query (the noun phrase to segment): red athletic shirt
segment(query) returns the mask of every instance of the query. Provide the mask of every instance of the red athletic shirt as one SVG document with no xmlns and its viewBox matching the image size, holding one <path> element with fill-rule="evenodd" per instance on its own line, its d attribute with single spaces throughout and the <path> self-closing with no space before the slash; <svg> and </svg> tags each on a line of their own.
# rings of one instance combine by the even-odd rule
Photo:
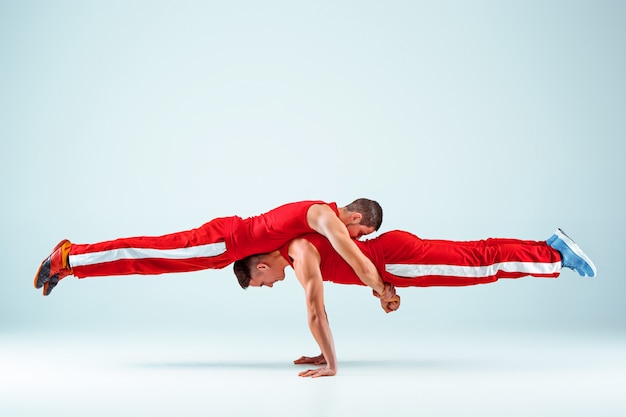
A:
<svg viewBox="0 0 626 417">
<path fill-rule="evenodd" d="M 301 237 L 307 240 L 316 247 L 320 255 L 320 269 L 322 274 L 323 280 L 341 284 L 365 285 L 347 262 L 345 262 L 333 248 L 329 241 L 324 237 L 318 234 L 308 234 Z M 363 241 L 355 241 L 360 250 L 372 261 L 380 273 L 385 270 L 384 265 L 385 261 L 384 256 L 376 256 L 376 250 L 372 250 L 371 243 L 379 238 Z M 293 261 L 288 254 L 289 243 L 280 248 L 280 253 L 289 263 L 293 268 Z M 384 282 L 387 279 L 383 277 Z"/>
<path fill-rule="evenodd" d="M 321 204 L 328 205 L 338 215 L 337 203 L 328 203 L 316 200 L 290 203 L 281 206 L 260 215 L 247 218 L 234 220 L 230 234 L 227 234 L 225 241 L 227 249 L 233 259 L 242 259 L 251 255 L 272 252 L 299 236 L 313 233 L 317 234 L 309 225 L 307 221 L 307 212 L 312 205 Z M 323 240 L 327 239 L 320 235 Z"/>
</svg>

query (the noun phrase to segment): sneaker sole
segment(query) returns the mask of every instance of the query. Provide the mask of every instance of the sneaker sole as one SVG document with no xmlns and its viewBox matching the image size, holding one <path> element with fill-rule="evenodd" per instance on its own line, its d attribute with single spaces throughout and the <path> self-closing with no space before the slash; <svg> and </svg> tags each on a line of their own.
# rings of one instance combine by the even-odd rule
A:
<svg viewBox="0 0 626 417">
<path fill-rule="evenodd" d="M 40 289 L 49 280 L 49 276 L 47 280 L 41 279 L 40 281 L 40 277 L 44 268 L 44 264 L 46 263 L 47 259 L 46 257 L 46 261 L 45 259 L 40 266 L 34 279 L 34 286 L 36 289 Z M 45 268 L 48 270 L 48 276 L 49 274 L 49 266 Z"/>
<path fill-rule="evenodd" d="M 54 278 L 58 276 L 53 276 L 44 284 L 43 285 L 43 290 L 42 292 L 43 296 L 49 296 L 53 289 L 55 288 L 59 281 L 57 277 L 56 279 Z"/>
<path fill-rule="evenodd" d="M 597 270 L 595 266 L 591 260 L 573 240 L 568 236 L 559 228 L 555 234 L 566 243 L 566 244 L 572 251 L 586 262 L 591 268 L 594 274 L 594 278 L 597 274 Z"/>
</svg>

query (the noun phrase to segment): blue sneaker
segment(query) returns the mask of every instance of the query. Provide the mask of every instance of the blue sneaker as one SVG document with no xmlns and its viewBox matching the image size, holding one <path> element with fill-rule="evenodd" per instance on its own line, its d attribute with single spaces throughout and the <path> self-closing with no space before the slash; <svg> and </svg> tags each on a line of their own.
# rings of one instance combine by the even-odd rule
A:
<svg viewBox="0 0 626 417">
<path fill-rule="evenodd" d="M 597 271 L 595 266 L 588 256 L 584 253 L 580 247 L 560 229 L 555 230 L 557 231 L 545 242 L 550 246 L 560 252 L 562 259 L 562 266 L 569 268 L 577 272 L 582 276 L 588 275 L 586 276 L 594 277 Z"/>
</svg>

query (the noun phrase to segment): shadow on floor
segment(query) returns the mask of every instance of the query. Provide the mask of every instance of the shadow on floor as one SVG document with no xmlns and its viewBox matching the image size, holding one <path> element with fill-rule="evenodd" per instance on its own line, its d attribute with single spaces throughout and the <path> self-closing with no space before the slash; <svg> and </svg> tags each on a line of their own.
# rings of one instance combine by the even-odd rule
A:
<svg viewBox="0 0 626 417">
<path fill-rule="evenodd" d="M 478 361 L 444 360 L 347 360 L 338 362 L 341 369 L 378 369 L 401 370 L 450 370 L 473 369 L 491 367 L 496 365 Z M 259 370 L 281 370 L 297 368 L 318 367 L 314 365 L 295 365 L 287 361 L 221 361 L 199 361 L 157 362 L 132 364 L 131 367 L 147 369 L 196 369 L 200 370 L 205 369 Z"/>
</svg>

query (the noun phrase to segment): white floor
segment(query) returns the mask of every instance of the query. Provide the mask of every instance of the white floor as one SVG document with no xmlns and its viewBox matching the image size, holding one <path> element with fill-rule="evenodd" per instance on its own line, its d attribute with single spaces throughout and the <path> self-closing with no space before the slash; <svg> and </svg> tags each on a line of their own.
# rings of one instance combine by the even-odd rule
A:
<svg viewBox="0 0 626 417">
<path fill-rule="evenodd" d="M 298 356 L 317 352 L 301 350 L 313 346 L 305 341 L 276 336 L 246 337 L 221 336 L 203 338 L 180 335 L 76 335 L 0 334 L 0 416 L 208 416 L 360 416 L 367 415 L 418 416 L 626 416 L 626 338 L 610 337 L 474 334 L 430 335 L 417 339 L 383 341 L 378 338 L 356 340 L 347 338 L 336 340 L 340 363 L 339 374 L 334 378 L 305 379 L 295 376 L 300 368 L 289 363 Z"/>
</svg>

